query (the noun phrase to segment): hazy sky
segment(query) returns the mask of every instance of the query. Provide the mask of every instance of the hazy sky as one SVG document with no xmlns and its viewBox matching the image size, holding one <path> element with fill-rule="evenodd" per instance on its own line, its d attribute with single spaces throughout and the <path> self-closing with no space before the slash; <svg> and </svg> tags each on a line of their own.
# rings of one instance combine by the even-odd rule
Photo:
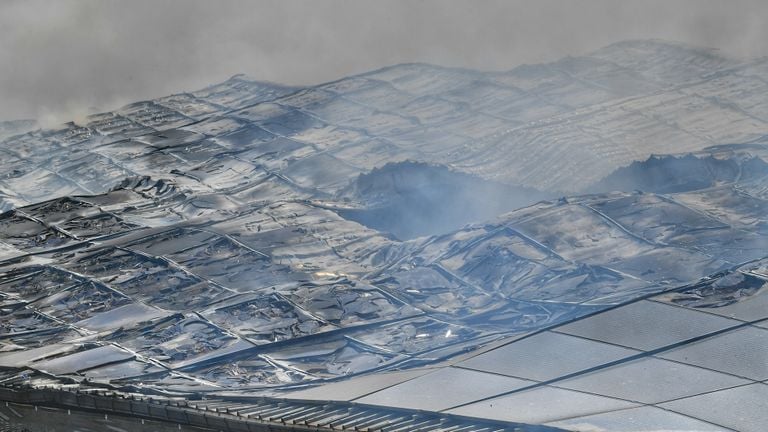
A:
<svg viewBox="0 0 768 432">
<path fill-rule="evenodd" d="M 183 1 L 145 0 L 0 0 L 0 119 L 33 118 L 64 120 L 80 116 L 94 108 L 115 108 L 127 102 L 200 88 L 241 72 L 255 78 L 291 84 L 317 83 L 395 63 L 417 61 L 489 70 L 508 69 L 520 64 L 547 61 L 571 54 L 581 54 L 622 39 L 659 38 L 713 47 L 735 56 L 759 56 L 768 54 L 768 0 L 554 0 L 502 1 L 480 0 L 455 1 L 419 0 L 285 0 L 265 1 L 187 0 Z"/>
</svg>

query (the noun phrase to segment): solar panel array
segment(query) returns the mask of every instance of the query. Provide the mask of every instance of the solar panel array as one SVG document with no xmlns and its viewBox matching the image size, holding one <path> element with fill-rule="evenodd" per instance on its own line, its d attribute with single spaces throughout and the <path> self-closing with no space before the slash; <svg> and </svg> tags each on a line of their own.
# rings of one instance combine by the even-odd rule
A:
<svg viewBox="0 0 768 432">
<path fill-rule="evenodd" d="M 330 83 L 299 89 L 255 82 L 239 76 L 200 91 L 140 102 L 53 130 L 37 130 L 0 141 L 0 366 L 6 373 L 0 382 L 17 390 L 53 386 L 62 391 L 108 388 L 117 394 L 203 395 L 232 405 L 234 396 L 264 397 L 279 408 L 314 409 L 297 400 L 336 400 L 362 410 L 356 419 L 394 421 L 390 409 L 429 411 L 422 429 L 450 414 L 473 417 L 467 428 L 483 423 L 477 418 L 575 428 L 584 423 L 613 430 L 620 427 L 757 430 L 765 360 L 759 347 L 763 340 L 762 269 L 724 270 L 765 257 L 768 171 L 765 136 L 768 107 L 761 99 L 768 77 L 765 59 L 737 63 L 703 51 L 653 41 L 614 45 L 589 56 L 495 74 L 416 64 L 398 65 Z M 376 205 L 350 193 L 363 186 L 358 174 L 379 175 L 382 164 L 410 160 L 409 171 L 440 164 L 456 172 L 550 194 L 585 190 L 621 166 L 669 151 L 696 151 L 686 158 L 658 157 L 634 168 L 668 174 L 676 189 L 605 193 L 546 201 L 433 237 L 403 240 L 351 220 L 349 210 L 365 212 Z M 712 285 L 694 285 L 673 294 L 667 291 L 713 274 Z M 686 184 L 672 174 L 690 171 L 697 181 Z M 403 164 L 383 174 L 401 175 Z M 322 414 L 339 406 L 325 403 Z"/>
<path fill-rule="evenodd" d="M 761 431 L 768 420 L 768 385 L 768 294 L 768 262 L 762 260 L 744 265 L 694 285 L 637 300 L 540 332 L 534 333 L 415 377 L 407 377 L 398 384 L 384 383 L 378 388 L 368 388 L 362 397 L 351 396 L 357 402 L 385 406 L 405 406 L 482 418 L 550 425 L 570 430 L 652 431 L 665 430 L 714 431 Z M 355 389 L 354 381 L 344 385 Z"/>
</svg>

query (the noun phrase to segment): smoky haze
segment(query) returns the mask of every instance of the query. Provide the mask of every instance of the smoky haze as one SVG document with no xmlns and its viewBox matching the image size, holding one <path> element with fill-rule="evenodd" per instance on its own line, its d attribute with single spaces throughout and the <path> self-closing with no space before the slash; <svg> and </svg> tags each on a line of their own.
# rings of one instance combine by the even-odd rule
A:
<svg viewBox="0 0 768 432">
<path fill-rule="evenodd" d="M 740 58 L 766 55 L 768 1 L 659 0 L 641 1 L 592 0 L 478 1 L 401 0 L 250 1 L 156 0 L 109 1 L 73 0 L 8 0 L 0 3 L 0 119 L 34 118 L 57 122 L 78 118 L 92 111 L 115 108 L 125 103 L 198 88 L 241 72 L 258 79 L 289 84 L 313 84 L 391 64 L 416 61 L 487 70 L 509 69 L 520 64 L 550 61 L 566 55 L 578 55 L 624 39 L 659 38 L 721 49 L 726 54 Z"/>
</svg>

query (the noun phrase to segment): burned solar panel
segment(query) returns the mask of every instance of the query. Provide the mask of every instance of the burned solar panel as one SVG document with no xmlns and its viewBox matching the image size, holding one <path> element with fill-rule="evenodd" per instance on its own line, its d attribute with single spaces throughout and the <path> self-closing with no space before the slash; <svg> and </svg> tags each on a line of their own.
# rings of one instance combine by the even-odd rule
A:
<svg viewBox="0 0 768 432">
<path fill-rule="evenodd" d="M 710 53 L 657 42 L 634 42 L 547 64 L 489 73 L 419 64 L 398 65 L 320 85 L 298 88 L 258 82 L 239 76 L 198 91 L 141 101 L 53 129 L 25 130 L 0 142 L 0 387 L 9 394 L 42 394 L 94 408 L 125 406 L 135 415 L 190 424 L 199 416 L 219 430 L 240 423 L 326 429 L 395 430 L 578 430 L 581 426 L 759 430 L 759 398 L 767 376 L 760 347 L 766 339 L 766 196 L 768 172 L 763 105 L 754 100 L 763 88 L 764 62 L 732 62 Z M 703 411 L 708 402 L 729 408 Z M 749 402 L 733 407 L 732 396 Z M 735 95 L 752 95 L 748 104 Z"/>
</svg>

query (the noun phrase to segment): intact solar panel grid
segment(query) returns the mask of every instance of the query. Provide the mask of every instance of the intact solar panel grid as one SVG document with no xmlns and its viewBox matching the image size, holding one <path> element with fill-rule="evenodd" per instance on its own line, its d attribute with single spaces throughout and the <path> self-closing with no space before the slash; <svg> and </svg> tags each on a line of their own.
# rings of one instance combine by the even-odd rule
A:
<svg viewBox="0 0 768 432">
<path fill-rule="evenodd" d="M 659 405 L 663 408 L 721 425 L 725 427 L 744 432 L 764 432 L 768 423 L 768 385 L 760 383 L 753 384 L 669 402 Z"/>
<path fill-rule="evenodd" d="M 367 395 L 432 372 L 434 370 L 426 369 L 416 369 L 418 370 L 399 371 L 395 372 L 375 374 L 361 377 L 354 380 L 347 380 L 315 387 L 300 391 L 291 393 L 291 397 L 296 399 L 317 400 L 340 400 L 349 401 Z"/>
<path fill-rule="evenodd" d="M 596 413 L 606 412 L 638 406 L 638 404 L 613 398 L 564 389 L 549 387 L 545 386 L 503 396 L 452 409 L 446 412 L 467 416 L 528 423 L 543 423 Z"/>
<path fill-rule="evenodd" d="M 550 332 L 544 332 L 495 349 L 460 363 L 459 366 L 500 374 L 541 381 L 545 381 L 615 361 L 641 353 L 642 352 L 568 335 Z"/>
<path fill-rule="evenodd" d="M 656 403 L 745 384 L 749 381 L 721 373 L 679 363 L 649 357 L 621 364 L 573 378 L 558 382 L 556 386 L 646 403 Z"/>
<path fill-rule="evenodd" d="M 651 350 L 675 344 L 740 324 L 738 321 L 650 301 L 643 300 L 558 327 L 556 331 L 642 350 Z"/>
<path fill-rule="evenodd" d="M 668 351 L 662 352 L 656 356 L 724 372 L 750 379 L 761 381 L 768 379 L 768 330 L 749 326 L 724 333 Z"/>
<path fill-rule="evenodd" d="M 637 408 L 632 408 L 553 422 L 548 425 L 568 429 L 590 431 L 637 432 L 650 432 L 669 431 L 724 432 L 726 428 L 652 406 L 644 406 Z"/>
<path fill-rule="evenodd" d="M 377 392 L 356 400 L 359 403 L 411 408 L 435 411 L 439 411 L 485 398 L 504 393 L 535 384 L 535 382 L 480 372 L 448 367 Z"/>
</svg>

